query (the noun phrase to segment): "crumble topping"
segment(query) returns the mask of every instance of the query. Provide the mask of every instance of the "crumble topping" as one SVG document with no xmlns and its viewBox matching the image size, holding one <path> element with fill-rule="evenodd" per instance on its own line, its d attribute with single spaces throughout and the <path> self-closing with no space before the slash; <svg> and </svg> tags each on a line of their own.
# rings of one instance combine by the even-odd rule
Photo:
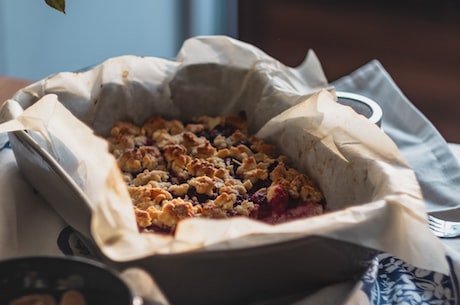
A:
<svg viewBox="0 0 460 305">
<path fill-rule="evenodd" d="M 180 220 L 191 217 L 224 218 L 238 216 L 244 216 L 274 224 L 294 219 L 322 214 L 325 207 L 325 201 L 322 193 L 307 176 L 290 166 L 288 158 L 277 153 L 276 147 L 252 136 L 248 135 L 246 119 L 242 116 L 198 117 L 187 123 L 155 116 L 146 121 L 141 127 L 128 122 L 119 122 L 115 123 L 108 138 L 110 151 L 115 157 L 127 183 L 138 225 L 141 231 L 148 231 L 172 233 Z"/>
</svg>

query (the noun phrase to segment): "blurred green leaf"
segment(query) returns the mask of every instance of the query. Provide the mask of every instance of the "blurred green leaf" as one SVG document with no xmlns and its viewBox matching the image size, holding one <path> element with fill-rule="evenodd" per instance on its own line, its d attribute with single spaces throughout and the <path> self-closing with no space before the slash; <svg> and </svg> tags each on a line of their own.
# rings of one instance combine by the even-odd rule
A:
<svg viewBox="0 0 460 305">
<path fill-rule="evenodd" d="M 65 14 L 65 0 L 45 0 L 46 4 L 55 9 Z"/>
</svg>

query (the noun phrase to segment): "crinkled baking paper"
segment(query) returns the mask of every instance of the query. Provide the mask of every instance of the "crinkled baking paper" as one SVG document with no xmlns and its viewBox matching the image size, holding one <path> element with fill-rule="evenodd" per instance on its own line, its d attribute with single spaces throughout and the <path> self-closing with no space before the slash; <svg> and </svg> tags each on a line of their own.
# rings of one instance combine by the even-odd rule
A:
<svg viewBox="0 0 460 305">
<path fill-rule="evenodd" d="M 335 89 L 329 87 L 318 60 L 310 50 L 304 62 L 297 68 L 287 67 L 251 45 L 226 37 L 193 37 L 185 42 L 175 61 L 151 57 L 123 56 L 110 59 L 85 71 L 58 73 L 24 88 L 3 105 L 0 131 L 27 130 L 61 165 L 86 194 L 90 208 L 91 228 L 76 228 L 82 231 L 89 230 L 91 237 L 106 256 L 115 261 L 126 261 L 158 254 L 176 253 L 194 250 L 206 251 L 261 245 L 314 234 L 335 238 L 390 253 L 416 266 L 445 273 L 449 271 L 442 244 L 428 229 L 423 199 L 414 173 L 402 157 L 396 146 L 383 131 L 349 108 L 336 103 Z M 107 151 L 107 144 L 102 137 L 107 135 L 113 123 L 118 120 L 131 120 L 139 124 L 154 114 L 185 120 L 197 115 L 219 115 L 234 114 L 245 111 L 250 123 L 250 130 L 259 137 L 275 144 L 320 186 L 332 211 L 320 216 L 273 226 L 245 218 L 222 220 L 190 219 L 180 222 L 175 237 L 138 232 L 130 198 L 114 159 Z"/>
</svg>

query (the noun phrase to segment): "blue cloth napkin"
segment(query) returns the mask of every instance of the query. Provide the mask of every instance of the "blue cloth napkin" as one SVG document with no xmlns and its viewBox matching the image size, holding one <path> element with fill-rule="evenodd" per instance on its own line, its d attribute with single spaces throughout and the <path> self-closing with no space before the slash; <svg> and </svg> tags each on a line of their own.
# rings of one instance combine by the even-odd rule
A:
<svg viewBox="0 0 460 305">
<path fill-rule="evenodd" d="M 377 102 L 383 111 L 382 129 L 391 137 L 413 169 L 421 186 L 428 212 L 457 209 L 460 205 L 460 188 L 454 188 L 460 185 L 460 168 L 456 159 L 450 150 L 445 140 L 427 118 L 406 98 L 379 61 L 375 60 L 331 84 L 339 90 L 349 91 L 367 96 Z M 460 220 L 460 211 L 458 216 Z"/>
</svg>

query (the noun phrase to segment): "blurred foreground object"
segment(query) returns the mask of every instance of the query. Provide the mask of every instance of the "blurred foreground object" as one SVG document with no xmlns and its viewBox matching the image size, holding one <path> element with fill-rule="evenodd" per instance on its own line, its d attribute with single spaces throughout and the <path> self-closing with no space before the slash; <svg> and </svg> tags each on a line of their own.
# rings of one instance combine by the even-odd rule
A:
<svg viewBox="0 0 460 305">
<path fill-rule="evenodd" d="M 55 9 L 65 14 L 65 0 L 45 0 L 46 4 Z"/>
</svg>

